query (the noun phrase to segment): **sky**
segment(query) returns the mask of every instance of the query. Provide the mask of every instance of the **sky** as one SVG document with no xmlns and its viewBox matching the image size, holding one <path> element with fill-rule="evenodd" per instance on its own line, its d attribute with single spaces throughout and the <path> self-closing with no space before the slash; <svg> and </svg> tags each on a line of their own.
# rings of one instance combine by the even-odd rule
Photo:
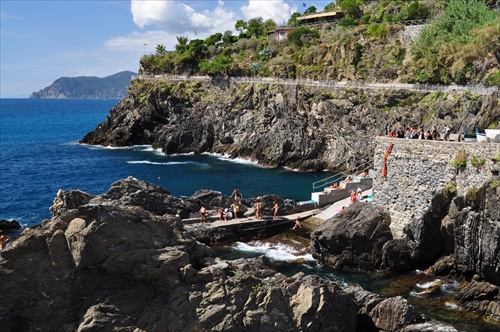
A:
<svg viewBox="0 0 500 332">
<path fill-rule="evenodd" d="M 315 6 L 319 12 L 332 1 L 291 1 L 287 0 L 217 1 L 208 0 L 188 1 L 160 0 L 91 0 L 79 1 L 69 0 L 37 1 L 23 0 L 0 0 L 0 98 L 28 98 L 31 94 L 48 86 L 61 77 L 91 76 L 104 77 L 126 70 L 134 72 L 138 72 L 140 56 L 155 53 L 156 45 L 163 44 L 169 51 L 174 49 L 177 42 L 176 36 L 187 36 L 191 39 L 203 39 L 217 32 L 231 31 L 237 36 L 234 26 L 237 20 L 241 19 L 245 21 L 259 16 L 266 20 L 271 18 L 279 25 L 285 24 L 294 12 L 303 13 L 309 6 Z"/>
</svg>

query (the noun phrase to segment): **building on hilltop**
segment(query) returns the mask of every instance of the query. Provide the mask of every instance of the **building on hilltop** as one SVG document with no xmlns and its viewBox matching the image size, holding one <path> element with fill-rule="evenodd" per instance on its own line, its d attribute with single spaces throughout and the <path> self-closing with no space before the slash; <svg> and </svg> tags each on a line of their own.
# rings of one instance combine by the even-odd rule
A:
<svg viewBox="0 0 500 332">
<path fill-rule="evenodd" d="M 279 27 L 281 28 L 276 28 L 276 30 L 270 31 L 268 34 L 269 37 L 278 41 L 286 40 L 289 33 L 295 30 L 297 28 L 295 27 Z"/>
<path fill-rule="evenodd" d="M 332 12 L 328 12 L 318 13 L 307 15 L 297 17 L 297 20 L 301 26 L 308 25 L 318 25 L 328 23 L 337 23 L 340 19 L 344 17 L 344 13 L 340 11 L 334 11 Z"/>
</svg>

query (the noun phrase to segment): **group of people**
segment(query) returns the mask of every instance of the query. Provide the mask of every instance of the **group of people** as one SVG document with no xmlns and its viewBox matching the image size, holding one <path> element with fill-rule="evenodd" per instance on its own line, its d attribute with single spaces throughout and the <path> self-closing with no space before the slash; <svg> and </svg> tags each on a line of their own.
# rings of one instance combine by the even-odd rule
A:
<svg viewBox="0 0 500 332">
<path fill-rule="evenodd" d="M 220 208 L 218 211 L 218 216 L 220 221 L 226 221 L 229 219 L 233 219 L 239 218 L 238 214 L 240 213 L 240 207 L 242 203 L 242 195 L 239 189 L 234 189 L 230 197 L 235 199 L 229 208 L 229 209 Z M 262 218 L 262 198 L 258 197 L 255 204 L 255 217 L 258 221 Z M 200 223 L 206 223 L 207 221 L 208 213 L 206 208 L 203 204 L 200 209 Z M 273 217 L 277 219 L 279 207 L 278 203 L 275 200 L 272 208 L 273 212 Z"/>
<path fill-rule="evenodd" d="M 365 197 L 363 196 L 362 189 L 360 188 L 358 188 L 356 192 L 352 191 L 350 196 L 351 204 L 353 204 L 357 202 L 361 202 L 364 201 Z"/>
<path fill-rule="evenodd" d="M 433 126 L 432 130 L 425 131 L 422 126 L 418 130 L 414 127 L 407 127 L 405 131 L 401 125 L 397 130 L 391 130 L 389 133 L 389 137 L 402 138 L 412 139 L 435 140 L 443 140 L 448 141 L 450 136 L 451 130 L 451 126 L 445 125 L 441 131 L 438 130 L 436 126 Z"/>
</svg>

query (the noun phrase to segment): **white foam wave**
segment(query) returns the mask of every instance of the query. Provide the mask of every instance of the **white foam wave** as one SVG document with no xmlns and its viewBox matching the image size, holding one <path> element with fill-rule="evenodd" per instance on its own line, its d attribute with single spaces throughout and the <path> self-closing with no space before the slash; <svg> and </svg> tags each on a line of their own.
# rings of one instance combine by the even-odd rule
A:
<svg viewBox="0 0 500 332">
<path fill-rule="evenodd" d="M 251 244 L 238 242 L 234 248 L 241 251 L 248 252 L 253 252 L 265 255 L 267 257 L 272 260 L 277 261 L 295 261 L 299 260 L 310 261 L 315 261 L 315 260 L 310 253 L 304 253 L 304 251 L 301 251 L 292 246 L 280 243 L 272 244 L 274 243 L 265 243 L 258 241 Z"/>
<path fill-rule="evenodd" d="M 191 164 L 198 164 L 194 162 L 154 162 L 147 160 L 141 160 L 139 161 L 127 161 L 128 164 L 141 164 L 160 165 L 174 165 Z"/>
<path fill-rule="evenodd" d="M 208 153 L 204 153 L 204 154 L 215 157 L 220 160 L 236 163 L 241 164 L 246 164 L 260 167 L 264 168 L 268 167 L 258 164 L 258 161 L 244 158 L 231 158 L 231 156 L 227 154 Z"/>
<path fill-rule="evenodd" d="M 416 284 L 417 287 L 422 289 L 426 289 L 436 285 L 442 282 L 441 281 L 440 279 L 435 279 L 437 280 L 430 281 L 423 284 L 417 283 Z"/>
<path fill-rule="evenodd" d="M 460 307 L 455 303 L 446 301 L 444 304 L 445 306 L 446 307 L 453 310 L 456 310 Z"/>
</svg>

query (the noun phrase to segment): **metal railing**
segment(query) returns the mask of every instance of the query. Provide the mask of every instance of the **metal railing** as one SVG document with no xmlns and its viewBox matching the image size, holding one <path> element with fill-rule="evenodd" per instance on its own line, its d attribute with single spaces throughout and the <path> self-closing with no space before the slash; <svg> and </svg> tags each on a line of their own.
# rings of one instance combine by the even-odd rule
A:
<svg viewBox="0 0 500 332">
<path fill-rule="evenodd" d="M 351 174 L 355 174 L 367 169 L 373 168 L 373 161 L 369 161 L 352 169 L 349 169 L 341 173 L 333 175 L 324 179 L 314 182 L 312 186 L 313 186 L 313 192 L 317 192 L 319 188 L 320 190 L 318 191 L 324 191 L 322 190 L 335 182 L 337 182 L 343 178 L 347 177 L 347 175 Z"/>
<path fill-rule="evenodd" d="M 265 77 L 236 77 L 212 78 L 209 76 L 190 76 L 163 74 L 158 75 L 139 74 L 132 79 L 141 79 L 150 80 L 165 79 L 175 81 L 186 80 L 209 81 L 222 81 L 252 83 L 259 83 L 268 84 L 279 83 L 283 85 L 303 85 L 327 88 L 351 88 L 381 90 L 396 90 L 400 89 L 424 92 L 434 92 L 438 91 L 447 92 L 453 91 L 458 92 L 468 92 L 483 95 L 490 95 L 500 90 L 497 86 L 473 85 L 445 85 L 423 84 L 385 83 L 346 82 L 341 82 L 333 80 L 298 79 Z"/>
</svg>

